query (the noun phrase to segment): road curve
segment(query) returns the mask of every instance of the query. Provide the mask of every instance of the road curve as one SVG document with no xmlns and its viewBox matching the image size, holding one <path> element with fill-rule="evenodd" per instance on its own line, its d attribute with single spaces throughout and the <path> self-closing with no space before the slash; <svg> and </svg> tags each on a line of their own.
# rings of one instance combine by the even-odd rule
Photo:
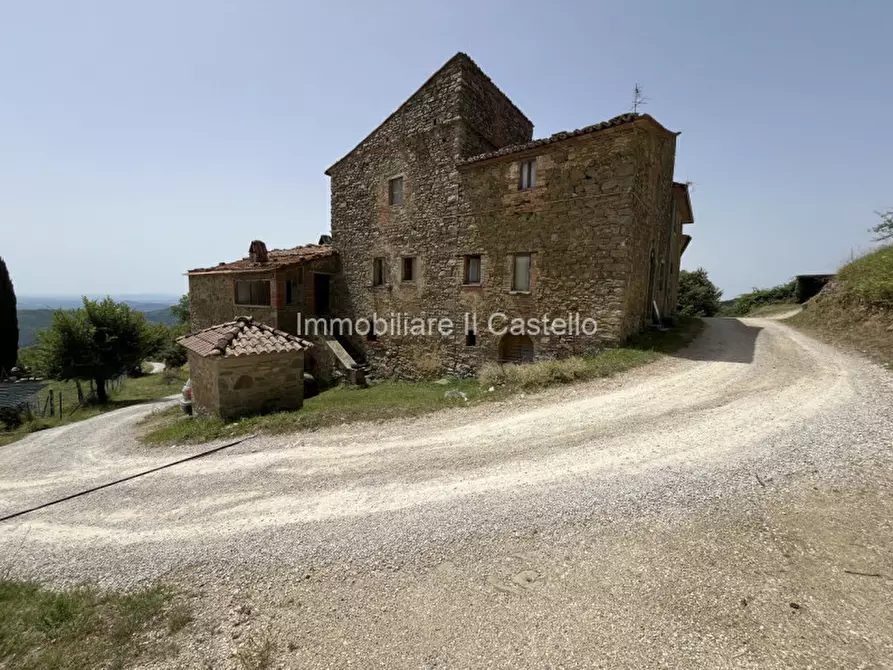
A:
<svg viewBox="0 0 893 670">
<path fill-rule="evenodd" d="M 789 616 L 791 574 L 778 575 L 775 566 L 813 550 L 801 534 L 822 524 L 811 517 L 818 503 L 803 497 L 836 490 L 888 473 L 893 433 L 893 374 L 769 319 L 709 319 L 702 335 L 686 350 L 624 375 L 501 402 L 453 409 L 415 419 L 351 425 L 283 436 L 254 438 L 237 446 L 0 524 L 0 549 L 13 573 L 64 583 L 92 580 L 121 587 L 162 577 L 201 585 L 212 612 L 232 601 L 221 585 L 236 584 L 262 601 L 299 597 L 306 608 L 320 607 L 313 624 L 278 613 L 269 623 L 301 638 L 307 666 L 370 662 L 419 668 L 428 657 L 463 667 L 498 658 L 507 665 L 560 663 L 568 657 L 530 647 L 532 628 L 578 632 L 548 648 L 583 653 L 591 643 L 651 666 L 673 658 L 685 664 L 737 667 L 736 653 L 756 667 L 773 666 L 772 646 L 748 647 L 772 616 Z M 30 437 L 0 450 L 0 516 L 171 462 L 213 446 L 148 448 L 133 439 L 133 423 L 168 402 L 129 408 Z M 860 646 L 841 641 L 838 656 L 822 647 L 832 624 L 797 630 L 804 659 L 849 662 L 883 658 L 893 621 L 870 620 Z M 847 621 L 853 635 L 879 581 L 846 582 L 837 557 L 831 575 L 801 566 L 813 595 L 832 588 L 838 611 L 823 613 L 828 621 Z M 865 535 L 847 542 L 847 561 L 890 560 L 873 517 L 886 503 L 877 503 L 840 526 Z M 753 601 L 755 592 L 766 595 L 765 621 L 752 606 L 740 633 L 728 634 L 725 607 Z M 670 657 L 642 641 L 678 629 Z M 657 610 L 644 618 L 626 610 L 630 603 Z M 540 604 L 524 601 L 535 583 Z M 296 597 L 296 581 L 312 576 Z M 578 612 L 580 592 L 591 610 Z M 509 648 L 499 641 L 516 628 Z M 455 625 L 441 627 L 439 612 Z"/>
<path fill-rule="evenodd" d="M 255 438 L 235 448 L 32 514 L 0 527 L 0 540 L 12 541 L 27 526 L 29 542 L 66 550 L 89 540 L 100 547 L 193 543 L 198 540 L 225 544 L 278 526 L 290 529 L 335 519 L 376 519 L 383 513 L 441 508 L 478 510 L 481 497 L 504 503 L 528 493 L 546 497 L 551 488 L 594 480 L 615 482 L 682 469 L 718 469 L 737 461 L 771 457 L 774 441 L 831 413 L 854 414 L 838 428 L 849 435 L 854 427 L 889 437 L 890 422 L 879 411 L 868 421 L 853 411 L 880 395 L 889 403 L 890 376 L 871 365 L 851 358 L 773 321 L 715 319 L 693 345 L 676 356 L 613 380 L 565 388 L 504 403 L 447 411 L 415 420 L 358 425 L 285 436 Z M 125 409 L 53 430 L 44 431 L 0 450 L 0 516 L 176 460 L 207 447 L 147 448 L 135 443 L 130 426 L 139 418 L 167 402 Z"/>
</svg>

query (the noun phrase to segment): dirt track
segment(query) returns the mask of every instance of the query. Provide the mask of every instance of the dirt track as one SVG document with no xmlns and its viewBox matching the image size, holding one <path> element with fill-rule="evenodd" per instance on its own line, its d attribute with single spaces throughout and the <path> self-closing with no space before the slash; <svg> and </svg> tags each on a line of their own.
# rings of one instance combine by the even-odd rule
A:
<svg viewBox="0 0 893 670">
<path fill-rule="evenodd" d="M 713 667 L 883 664 L 893 656 L 893 578 L 890 482 L 893 435 L 892 375 L 768 320 L 711 320 L 700 340 L 679 355 L 611 381 L 565 388 L 507 403 L 452 410 L 416 420 L 346 427 L 279 438 L 263 438 L 5 523 L 0 528 L 0 548 L 15 571 L 65 583 L 86 578 L 117 586 L 164 576 L 197 590 L 202 642 L 187 642 L 180 663 L 197 663 L 208 654 L 226 664 L 231 647 L 250 635 L 271 635 L 285 665 L 340 667 L 347 663 L 396 667 L 547 665 L 583 666 L 706 665 Z M 0 450 L 0 516 L 195 453 L 195 447 L 151 450 L 134 443 L 129 428 L 144 406 L 41 434 Z M 226 617 L 247 601 L 253 604 L 249 622 Z"/>
</svg>

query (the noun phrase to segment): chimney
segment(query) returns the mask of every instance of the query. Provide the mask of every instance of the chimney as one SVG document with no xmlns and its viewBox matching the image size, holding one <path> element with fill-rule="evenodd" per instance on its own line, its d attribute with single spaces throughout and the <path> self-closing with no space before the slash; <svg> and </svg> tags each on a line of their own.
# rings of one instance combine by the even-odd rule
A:
<svg viewBox="0 0 893 670">
<path fill-rule="evenodd" d="M 249 249 L 249 258 L 251 262 L 264 263 L 268 263 L 268 254 L 266 246 L 264 242 L 260 240 L 255 240 L 251 242 Z"/>
</svg>

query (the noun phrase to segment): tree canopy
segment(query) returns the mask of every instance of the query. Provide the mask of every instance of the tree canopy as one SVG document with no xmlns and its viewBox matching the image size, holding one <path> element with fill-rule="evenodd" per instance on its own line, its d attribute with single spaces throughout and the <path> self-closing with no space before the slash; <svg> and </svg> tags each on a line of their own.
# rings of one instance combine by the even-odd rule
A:
<svg viewBox="0 0 893 670">
<path fill-rule="evenodd" d="M 885 212 L 876 212 L 881 219 L 880 223 L 870 229 L 870 231 L 876 234 L 875 241 L 885 241 L 893 239 L 893 209 Z"/>
<path fill-rule="evenodd" d="M 106 298 L 100 302 L 84 299 L 82 309 L 54 312 L 52 326 L 39 334 L 39 345 L 43 366 L 48 376 L 61 380 L 77 379 L 94 381 L 99 402 L 107 402 L 106 382 L 119 376 L 136 367 L 160 348 L 159 331 L 150 327 L 142 313 L 134 311 L 128 305 Z"/>
<path fill-rule="evenodd" d="M 5 262 L 0 256 L 0 372 L 8 372 L 16 365 L 18 354 L 19 331 L 18 324 L 15 291 Z"/>
<path fill-rule="evenodd" d="M 176 319 L 178 324 L 188 324 L 190 317 L 190 310 L 189 295 L 185 293 L 179 300 L 177 304 L 170 307 L 170 310 Z"/>
<path fill-rule="evenodd" d="M 705 269 L 699 268 L 694 271 L 680 270 L 677 306 L 679 312 L 684 315 L 693 316 L 714 316 L 719 310 L 722 291 L 711 282 Z"/>
</svg>

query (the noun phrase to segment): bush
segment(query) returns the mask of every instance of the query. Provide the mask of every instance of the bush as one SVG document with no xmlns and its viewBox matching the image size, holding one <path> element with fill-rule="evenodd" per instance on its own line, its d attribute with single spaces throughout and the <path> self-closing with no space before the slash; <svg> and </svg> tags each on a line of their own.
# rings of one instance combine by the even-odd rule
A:
<svg viewBox="0 0 893 670">
<path fill-rule="evenodd" d="M 705 269 L 700 267 L 695 271 L 680 271 L 677 305 L 678 311 L 682 316 L 704 316 L 708 317 L 716 315 L 719 311 L 722 291 L 711 282 Z"/>
<path fill-rule="evenodd" d="M 743 294 L 737 298 L 726 310 L 729 315 L 736 316 L 743 316 L 748 314 L 759 307 L 772 304 L 797 303 L 797 284 L 795 279 L 768 289 L 758 289 L 754 288 L 751 292 Z"/>
<path fill-rule="evenodd" d="M 0 421 L 4 426 L 5 430 L 10 431 L 20 428 L 26 420 L 29 413 L 26 406 L 20 406 L 18 407 L 4 407 L 0 408 Z"/>
<path fill-rule="evenodd" d="M 525 389 L 533 389 L 590 378 L 592 371 L 585 359 L 578 357 L 572 357 L 564 359 L 522 364 L 509 364 L 486 363 L 481 369 L 478 376 L 480 383 L 485 386 L 506 386 Z"/>
</svg>

